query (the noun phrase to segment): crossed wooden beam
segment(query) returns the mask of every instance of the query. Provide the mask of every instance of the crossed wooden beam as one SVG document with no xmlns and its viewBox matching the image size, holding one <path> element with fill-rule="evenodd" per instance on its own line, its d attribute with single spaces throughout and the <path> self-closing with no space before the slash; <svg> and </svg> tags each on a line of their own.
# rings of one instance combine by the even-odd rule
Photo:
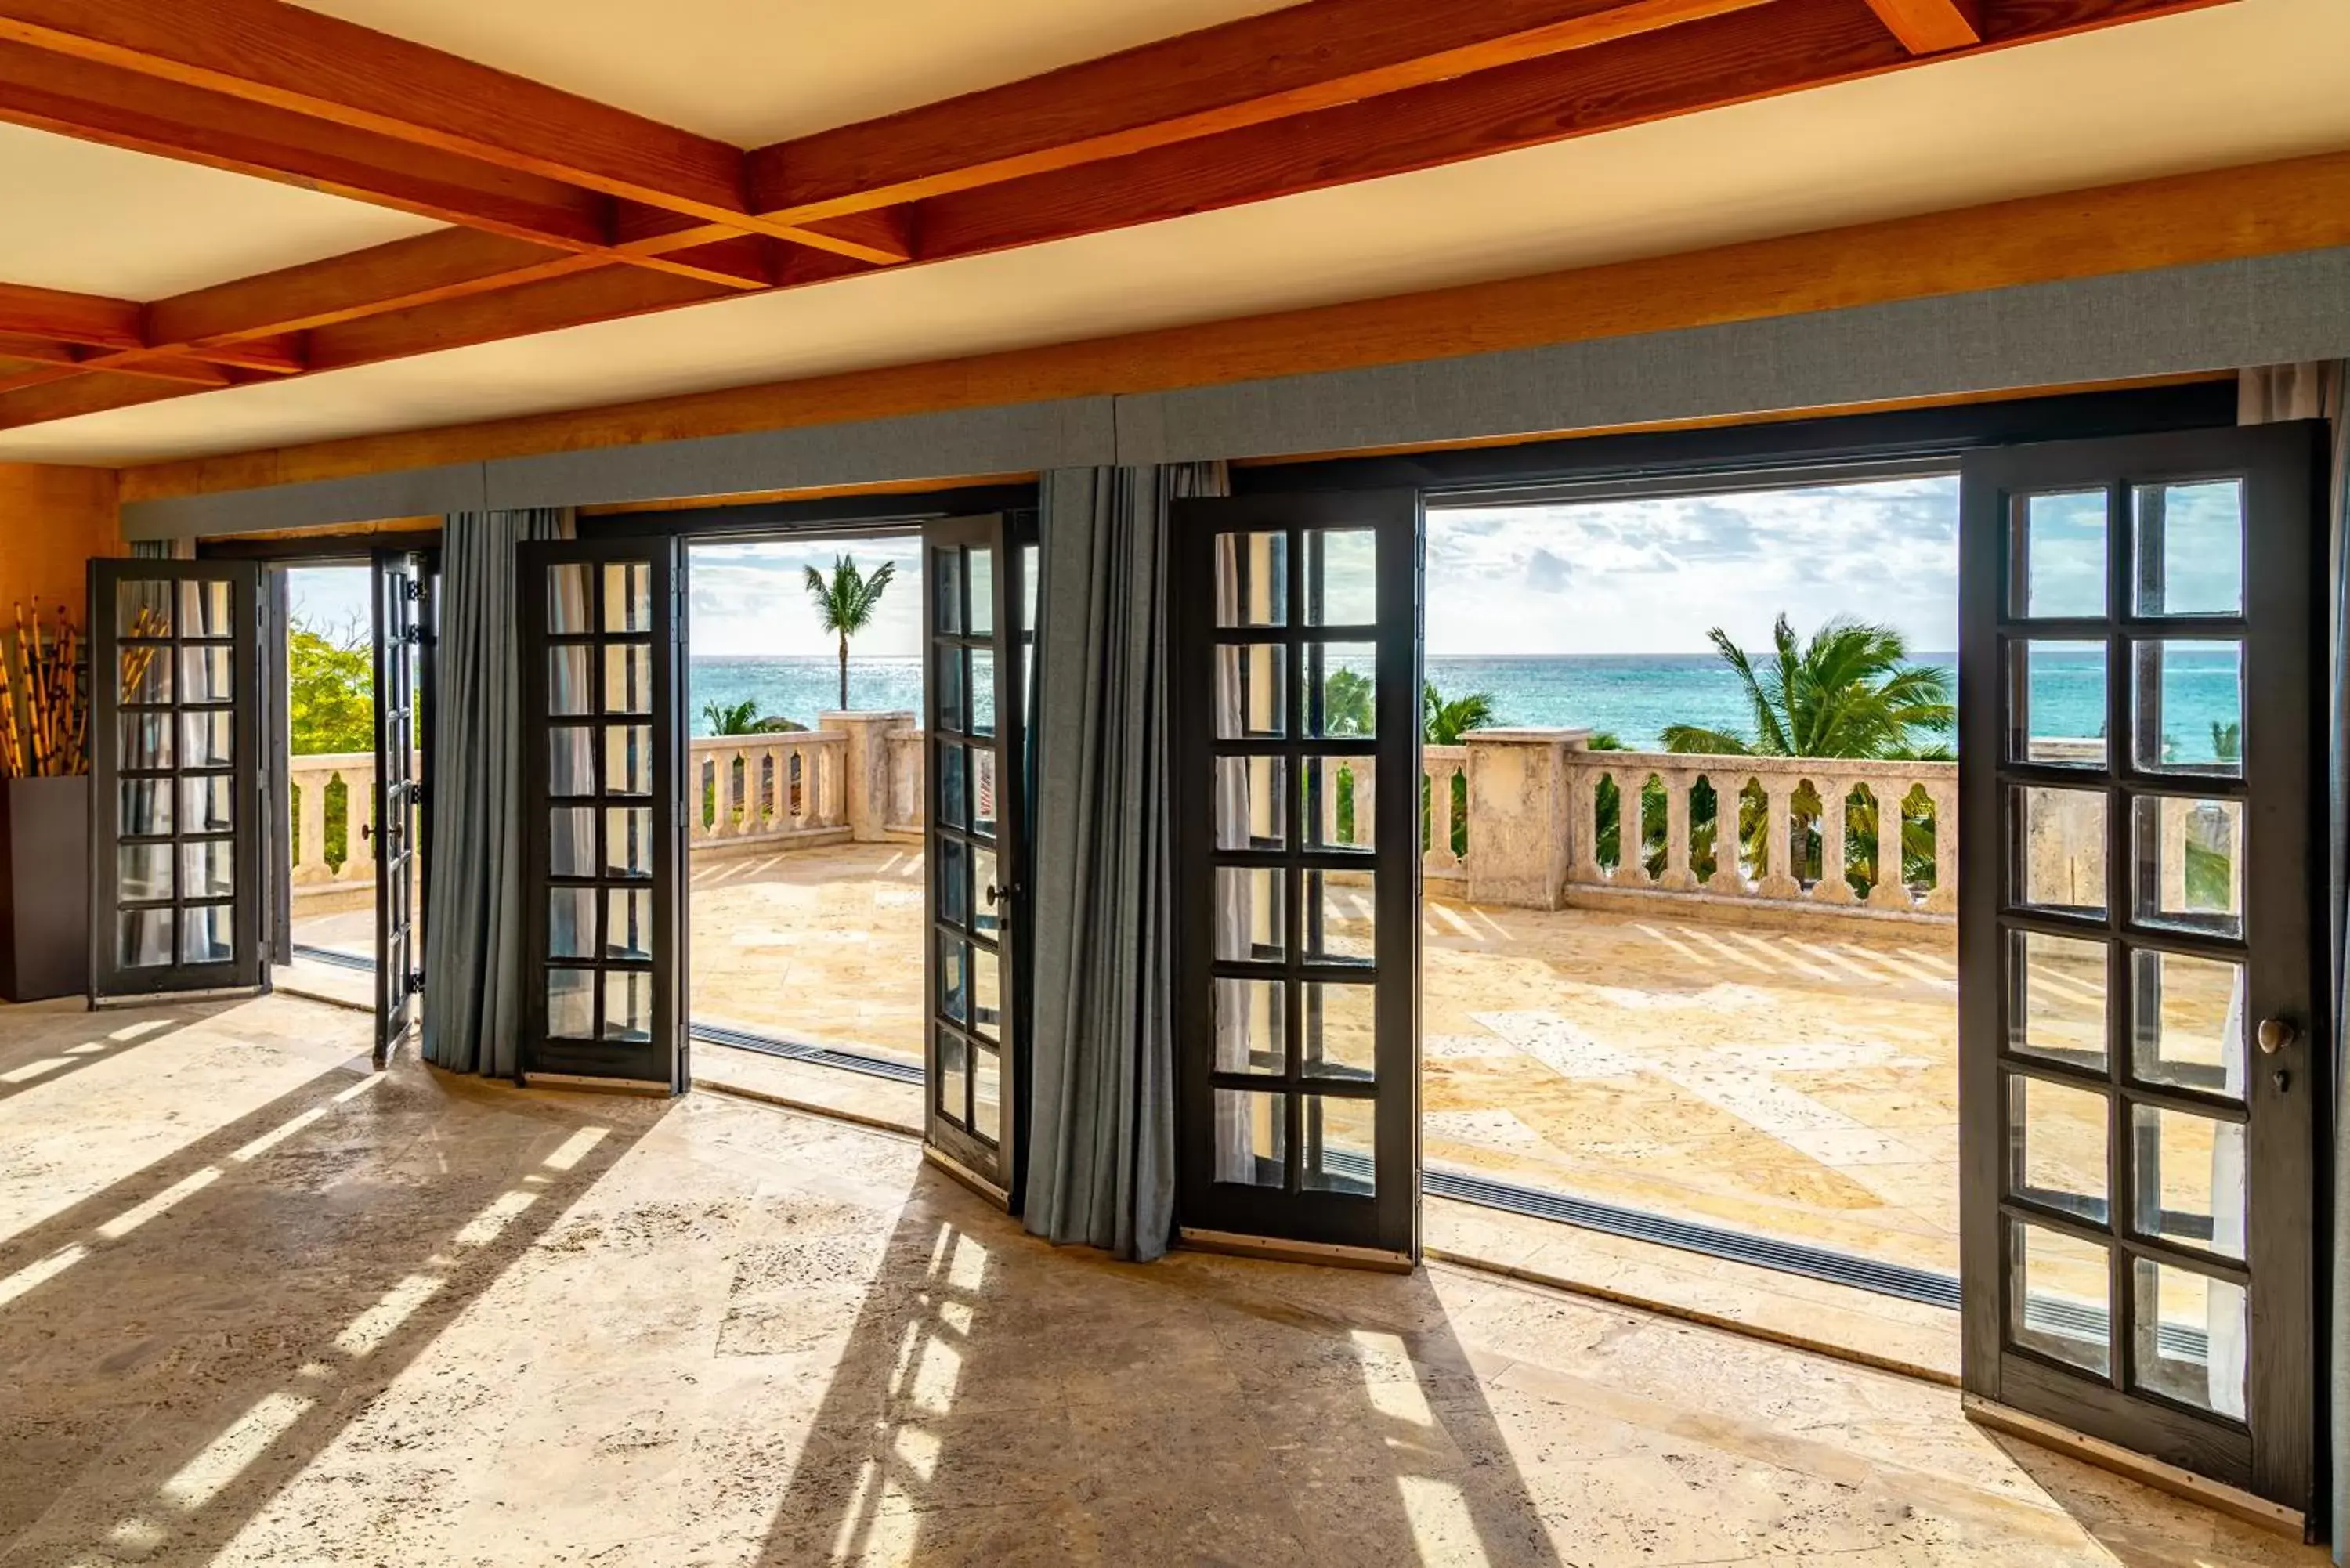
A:
<svg viewBox="0 0 2350 1568">
<path fill-rule="evenodd" d="M 750 151 L 276 0 L 0 0 L 0 120 L 330 192 L 438 220 L 451 228 L 144 303 L 0 284 L 0 429 L 924 263 L 1013 249 L 1459 161 L 1974 53 L 2227 2 L 2223 0 L 1313 0 L 974 93 Z"/>
</svg>

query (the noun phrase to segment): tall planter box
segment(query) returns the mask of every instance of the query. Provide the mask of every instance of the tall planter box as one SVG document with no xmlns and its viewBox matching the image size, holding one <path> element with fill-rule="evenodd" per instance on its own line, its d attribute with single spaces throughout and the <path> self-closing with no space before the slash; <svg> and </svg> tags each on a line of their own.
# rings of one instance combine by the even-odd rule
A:
<svg viewBox="0 0 2350 1568">
<path fill-rule="evenodd" d="M 90 782 L 86 776 L 0 779 L 0 996 L 12 1002 L 85 994 L 88 984 L 88 807 Z"/>
</svg>

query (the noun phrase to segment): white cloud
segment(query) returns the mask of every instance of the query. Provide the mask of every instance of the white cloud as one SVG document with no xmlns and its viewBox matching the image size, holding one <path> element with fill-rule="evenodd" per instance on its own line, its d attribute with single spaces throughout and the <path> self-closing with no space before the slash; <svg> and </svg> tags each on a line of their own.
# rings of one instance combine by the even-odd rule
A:
<svg viewBox="0 0 2350 1568">
<path fill-rule="evenodd" d="M 912 655 L 921 651 L 920 545 L 911 537 L 808 545 L 775 542 L 695 546 L 690 556 L 691 643 L 695 656 L 810 655 L 835 652 L 837 640 L 820 628 L 817 614 L 802 584 L 806 568 L 811 566 L 828 575 L 837 556 L 849 556 L 868 577 L 886 561 L 897 568 L 869 628 L 852 640 L 852 651 L 860 656 Z"/>
</svg>

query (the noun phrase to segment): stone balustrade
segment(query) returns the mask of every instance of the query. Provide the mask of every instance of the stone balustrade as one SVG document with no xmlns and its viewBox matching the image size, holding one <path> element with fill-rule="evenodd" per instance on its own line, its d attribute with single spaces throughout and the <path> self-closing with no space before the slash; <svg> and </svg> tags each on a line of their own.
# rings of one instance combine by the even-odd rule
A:
<svg viewBox="0 0 2350 1568">
<path fill-rule="evenodd" d="M 374 859 L 369 840 L 375 813 L 375 761 L 373 752 L 342 753 L 315 753 L 292 756 L 288 772 L 293 810 L 292 877 L 297 897 L 344 888 L 363 889 L 374 887 Z M 330 814 L 343 818 L 338 832 L 328 834 Z M 329 810 L 339 800 L 340 812 Z"/>
</svg>

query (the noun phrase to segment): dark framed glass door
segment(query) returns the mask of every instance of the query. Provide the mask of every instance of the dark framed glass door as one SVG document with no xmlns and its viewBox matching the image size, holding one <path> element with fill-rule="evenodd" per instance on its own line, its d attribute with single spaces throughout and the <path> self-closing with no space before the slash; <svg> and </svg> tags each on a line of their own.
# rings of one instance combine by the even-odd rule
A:
<svg viewBox="0 0 2350 1568">
<path fill-rule="evenodd" d="M 91 728 L 91 997 L 93 1003 L 151 995 L 259 988 L 266 976 L 260 857 L 264 837 L 258 765 L 261 694 L 256 649 L 260 568 L 245 561 L 95 560 L 90 566 Z"/>
<path fill-rule="evenodd" d="M 682 1092 L 689 1080 L 682 978 L 687 971 L 681 882 L 686 862 L 683 758 L 682 550 L 672 537 L 530 542 L 518 549 L 517 602 L 522 679 L 529 960 L 520 1060 L 524 1080 L 612 1082 Z"/>
<path fill-rule="evenodd" d="M 2325 1092 L 2329 1010 L 2320 999 L 2324 840 L 2316 704 L 2324 657 L 2318 602 L 2326 566 L 2317 497 L 2324 448 L 2311 426 L 2285 425 L 2006 449 L 1970 455 L 1962 463 L 1960 1088 L 1964 1381 L 1969 1394 L 2161 1459 L 2294 1510 L 2310 1506 L 2314 1449 L 2315 1096 Z"/>
<path fill-rule="evenodd" d="M 1180 1094 L 1178 1220 L 1187 1233 L 1356 1249 L 1403 1261 L 1418 1258 L 1419 835 L 1421 500 L 1413 491 L 1177 500 L 1170 557 L 1170 712 L 1176 919 L 1175 1022 Z"/>
<path fill-rule="evenodd" d="M 419 830 L 420 781 L 417 775 L 417 749 L 421 735 L 416 699 L 423 620 L 424 579 L 418 556 L 380 550 L 372 558 L 375 716 L 375 790 L 372 834 L 376 880 L 376 1066 L 387 1066 L 399 1044 L 417 1022 L 418 965 L 417 903 L 421 861 Z"/>
<path fill-rule="evenodd" d="M 934 520 L 923 525 L 923 610 L 928 649 L 925 674 L 927 930 L 925 995 L 928 1018 L 926 1140 L 931 1147 L 1012 1202 L 1018 1183 L 1021 1089 L 1025 1069 L 1024 971 L 1026 745 L 1034 635 L 1032 576 L 1019 514 Z"/>
</svg>

